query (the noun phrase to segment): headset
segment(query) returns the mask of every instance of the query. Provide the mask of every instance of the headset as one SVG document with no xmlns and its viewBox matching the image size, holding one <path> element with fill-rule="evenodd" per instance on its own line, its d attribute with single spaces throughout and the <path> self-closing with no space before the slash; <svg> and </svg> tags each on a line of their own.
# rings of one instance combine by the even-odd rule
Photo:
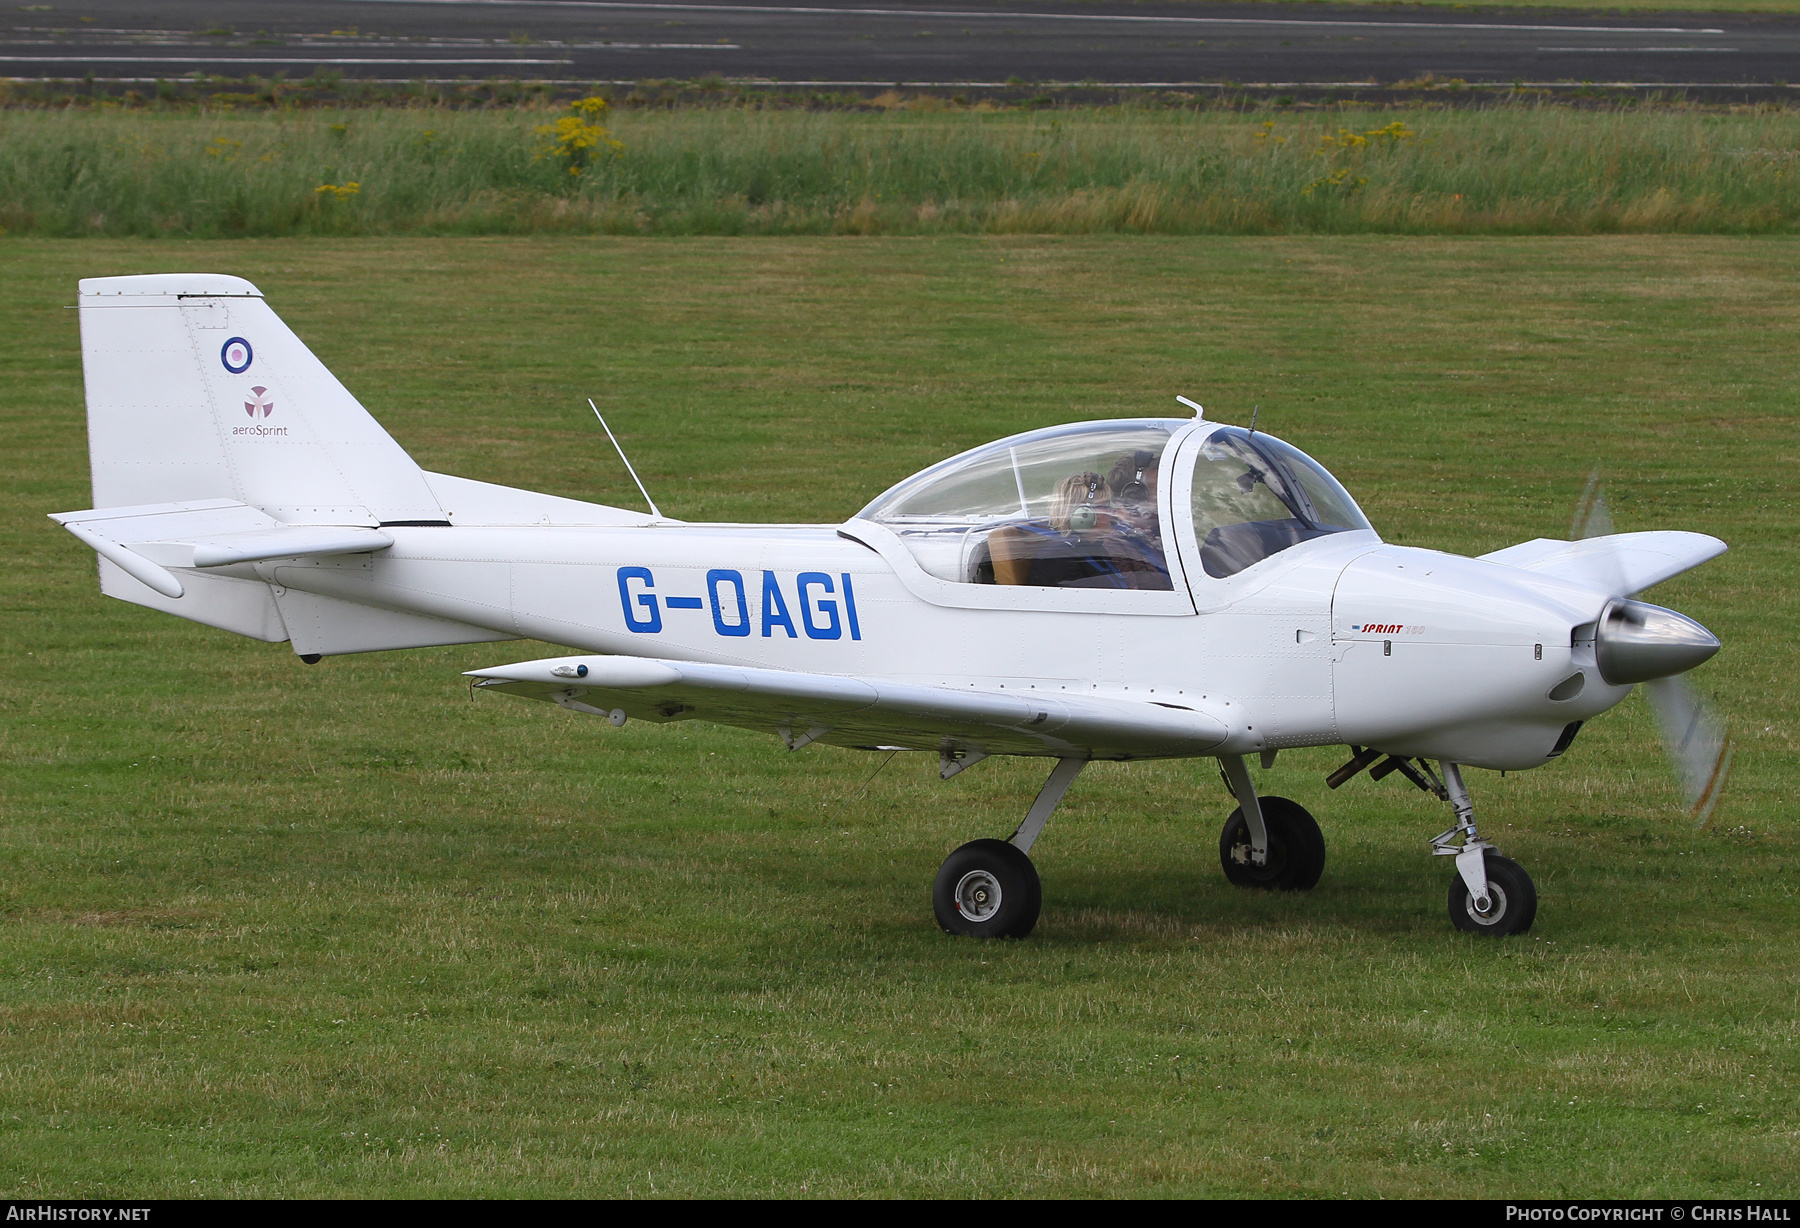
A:
<svg viewBox="0 0 1800 1228">
<path fill-rule="evenodd" d="M 1120 500 L 1130 503 L 1146 504 L 1151 502 L 1153 497 L 1144 476 L 1159 464 L 1159 455 L 1154 452 L 1140 450 L 1132 454 L 1130 462 L 1134 475 L 1114 492 Z"/>
<path fill-rule="evenodd" d="M 1069 515 L 1069 523 L 1071 531 L 1078 533 L 1088 532 L 1095 528 L 1098 521 L 1099 514 L 1093 504 L 1099 492 L 1106 486 L 1105 480 L 1098 474 L 1091 472 L 1081 474 L 1079 480 L 1085 484 L 1085 493 L 1081 504 L 1071 509 Z"/>
</svg>

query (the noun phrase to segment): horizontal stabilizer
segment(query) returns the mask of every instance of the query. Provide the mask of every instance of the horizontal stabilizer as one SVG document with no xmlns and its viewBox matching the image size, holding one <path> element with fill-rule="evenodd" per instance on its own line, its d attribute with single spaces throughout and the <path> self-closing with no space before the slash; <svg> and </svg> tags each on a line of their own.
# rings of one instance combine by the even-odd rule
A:
<svg viewBox="0 0 1800 1228">
<path fill-rule="evenodd" d="M 55 514 L 51 517 L 116 565 L 165 596 L 180 597 L 182 583 L 168 568 L 211 568 L 271 559 L 372 552 L 390 547 L 394 539 L 384 531 L 363 526 L 284 525 L 257 509 L 231 500 L 208 500 Z"/>
<path fill-rule="evenodd" d="M 52 517 L 102 556 L 102 588 L 108 595 L 222 629 L 272 642 L 286 640 L 304 657 L 510 639 L 515 635 L 416 613 L 380 608 L 270 583 L 259 573 L 233 565 L 267 561 L 363 554 L 384 550 L 394 544 L 389 532 L 361 525 L 281 524 L 260 510 L 232 500 L 217 499 L 61 513 Z"/>
<path fill-rule="evenodd" d="M 605 656 L 579 656 L 532 661 L 470 672 L 479 687 L 556 703 L 576 711 L 654 721 L 698 719 L 783 735 L 791 743 L 815 740 L 852 747 L 1111 759 L 1187 756 L 1204 753 L 1228 741 L 1232 727 L 1212 714 L 1185 707 L 1090 696 L 1036 696 L 756 668 Z"/>
<path fill-rule="evenodd" d="M 1634 594 L 1680 574 L 1727 551 L 1727 544 L 1710 535 L 1680 531 L 1650 531 L 1602 536 L 1573 541 L 1537 539 L 1480 556 L 1483 560 L 1498 563 L 1600 589 L 1621 596 Z"/>
</svg>

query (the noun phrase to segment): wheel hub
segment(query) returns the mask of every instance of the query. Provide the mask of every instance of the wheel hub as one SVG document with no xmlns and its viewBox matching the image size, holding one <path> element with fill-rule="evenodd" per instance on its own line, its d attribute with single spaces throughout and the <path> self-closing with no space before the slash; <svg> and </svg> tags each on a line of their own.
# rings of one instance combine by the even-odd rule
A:
<svg viewBox="0 0 1800 1228">
<path fill-rule="evenodd" d="M 1484 926 L 1490 926 L 1498 923 L 1505 915 L 1507 907 L 1506 893 L 1497 885 L 1490 881 L 1488 888 L 1488 898 L 1484 901 L 1478 901 L 1473 895 L 1467 896 L 1466 905 L 1468 915 L 1477 923 Z M 1486 903 L 1486 908 L 1478 907 L 1482 903 Z"/>
<path fill-rule="evenodd" d="M 1000 910 L 1003 894 L 1000 884 L 994 875 L 984 870 L 975 870 L 964 874 L 957 884 L 954 893 L 955 904 L 959 912 L 970 921 L 984 922 L 993 918 Z"/>
</svg>

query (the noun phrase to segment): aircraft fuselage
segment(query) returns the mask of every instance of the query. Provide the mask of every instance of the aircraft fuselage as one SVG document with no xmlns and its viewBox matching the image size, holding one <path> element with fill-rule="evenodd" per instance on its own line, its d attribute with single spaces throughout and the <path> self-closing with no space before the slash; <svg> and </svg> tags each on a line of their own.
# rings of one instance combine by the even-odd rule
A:
<svg viewBox="0 0 1800 1228">
<path fill-rule="evenodd" d="M 1478 560 L 1380 543 L 1373 533 L 1346 534 L 1294 548 L 1261 565 L 1268 574 L 1223 607 L 1181 614 L 969 608 L 924 600 L 883 553 L 828 525 L 691 525 L 666 523 L 622 528 L 504 527 L 392 527 L 395 546 L 381 554 L 255 564 L 255 574 L 283 589 L 433 617 L 599 653 L 805 671 L 988 690 L 1065 691 L 1193 707 L 1224 718 L 1245 751 L 1346 743 L 1482 766 L 1524 768 L 1546 763 L 1566 727 L 1613 706 L 1630 690 L 1603 684 L 1576 629 L 1595 618 L 1606 596 Z M 1581 673 L 1579 693 L 1551 700 L 1549 691 Z"/>
</svg>

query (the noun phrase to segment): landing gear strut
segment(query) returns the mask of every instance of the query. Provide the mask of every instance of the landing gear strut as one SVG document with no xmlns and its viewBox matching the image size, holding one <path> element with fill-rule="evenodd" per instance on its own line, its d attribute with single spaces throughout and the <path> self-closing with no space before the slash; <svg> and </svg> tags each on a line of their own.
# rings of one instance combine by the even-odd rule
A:
<svg viewBox="0 0 1800 1228">
<path fill-rule="evenodd" d="M 1450 885 L 1448 907 L 1453 925 L 1466 932 L 1499 936 L 1526 932 L 1534 921 L 1537 904 L 1535 885 L 1523 868 L 1503 855 L 1477 832 L 1472 803 L 1456 762 L 1440 762 L 1444 790 L 1456 813 L 1457 824 L 1431 840 L 1434 856 L 1455 856 L 1457 876 Z M 1460 834 L 1461 845 L 1453 843 Z"/>
<path fill-rule="evenodd" d="M 1233 885 L 1271 890 L 1305 890 L 1315 886 L 1323 871 L 1326 853 L 1323 835 L 1312 815 L 1297 803 L 1279 796 L 1257 797 L 1242 756 L 1220 756 L 1221 768 L 1228 786 L 1240 804 L 1227 819 L 1220 837 L 1220 859 L 1226 877 Z"/>
<path fill-rule="evenodd" d="M 1457 874 L 1450 886 L 1448 906 L 1453 925 L 1466 932 L 1499 936 L 1526 932 L 1535 918 L 1537 899 L 1534 883 L 1519 864 L 1503 856 L 1477 832 L 1473 806 L 1457 762 L 1439 761 L 1440 778 L 1423 758 L 1412 761 L 1371 748 L 1352 747 L 1354 757 L 1326 778 L 1328 787 L 1336 789 L 1368 767 L 1373 780 L 1398 772 L 1418 787 L 1452 804 L 1457 823 L 1431 840 L 1433 855 L 1455 857 Z"/>
<path fill-rule="evenodd" d="M 1041 911 L 1042 885 L 1027 853 L 1087 760 L 1082 758 L 1060 758 L 1026 816 L 1008 841 L 986 839 L 973 841 L 956 849 L 941 866 L 934 883 L 933 906 L 936 919 L 944 931 L 959 935 L 994 938 L 1025 938 L 1034 927 Z M 961 769 L 947 762 L 941 774 L 948 776 Z"/>
</svg>

